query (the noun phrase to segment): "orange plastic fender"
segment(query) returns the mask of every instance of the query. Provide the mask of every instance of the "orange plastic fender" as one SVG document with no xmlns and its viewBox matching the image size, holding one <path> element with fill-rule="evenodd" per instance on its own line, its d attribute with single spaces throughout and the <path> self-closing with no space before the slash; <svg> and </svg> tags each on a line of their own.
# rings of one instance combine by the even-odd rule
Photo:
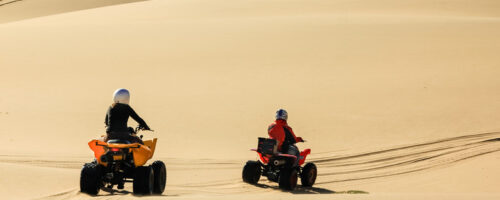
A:
<svg viewBox="0 0 500 200">
<path fill-rule="evenodd" d="M 109 144 L 100 140 L 93 140 L 88 143 L 91 150 L 94 151 L 94 155 L 99 164 L 107 166 L 107 163 L 102 162 L 100 158 L 108 150 L 105 148 L 121 148 L 119 149 L 128 148 L 132 150 L 135 167 L 144 165 L 147 161 L 153 157 L 154 152 L 157 140 L 157 137 L 152 140 L 144 141 L 144 146 L 138 143 L 128 144 Z"/>
<path fill-rule="evenodd" d="M 148 160 L 152 158 L 154 153 L 157 140 L 157 138 L 152 139 L 154 140 L 149 140 L 143 141 L 144 143 L 144 145 L 140 145 L 140 146 L 141 147 L 132 149 L 133 153 L 134 161 L 135 166 L 141 166 L 145 164 Z"/>
<path fill-rule="evenodd" d="M 139 148 L 136 148 L 132 149 L 133 153 L 134 163 L 136 167 L 144 165 L 152 156 L 152 153 L 150 149 L 145 145 L 140 145 Z"/>
<path fill-rule="evenodd" d="M 149 140 L 143 141 L 144 145 L 148 146 L 152 152 L 152 155 L 151 156 L 155 155 L 154 154 L 157 141 L 157 138 L 153 138 L 153 140 Z"/>
<path fill-rule="evenodd" d="M 93 139 L 95 140 L 90 141 L 88 144 L 90 148 L 94 153 L 94 155 L 99 164 L 103 164 L 100 159 L 100 158 L 105 152 L 105 148 L 103 147 L 107 145 L 107 143 L 106 142 L 99 140 Z M 100 146 L 101 145 L 103 146 Z"/>
</svg>

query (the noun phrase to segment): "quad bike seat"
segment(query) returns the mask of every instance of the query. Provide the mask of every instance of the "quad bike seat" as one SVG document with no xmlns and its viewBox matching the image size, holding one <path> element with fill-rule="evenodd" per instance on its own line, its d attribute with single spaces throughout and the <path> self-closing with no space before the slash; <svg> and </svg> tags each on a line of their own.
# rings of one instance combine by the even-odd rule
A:
<svg viewBox="0 0 500 200">
<path fill-rule="evenodd" d="M 108 140 L 107 143 L 118 144 L 131 144 L 131 142 L 127 140 L 115 139 L 110 139 L 112 140 Z"/>
</svg>

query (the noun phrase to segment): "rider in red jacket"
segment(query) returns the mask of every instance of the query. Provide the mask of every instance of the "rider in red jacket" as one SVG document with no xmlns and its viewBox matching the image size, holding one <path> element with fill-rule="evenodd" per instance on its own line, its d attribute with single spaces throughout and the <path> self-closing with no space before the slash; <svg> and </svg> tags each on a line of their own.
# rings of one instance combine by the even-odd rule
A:
<svg viewBox="0 0 500 200">
<path fill-rule="evenodd" d="M 299 160 L 300 153 L 298 149 L 294 144 L 298 142 L 303 142 L 302 137 L 296 137 L 291 127 L 287 123 L 288 114 L 285 109 L 281 109 L 276 112 L 276 121 L 270 125 L 269 124 L 268 131 L 269 137 L 278 141 L 278 151 L 288 154 L 297 156 L 296 162 Z"/>
</svg>

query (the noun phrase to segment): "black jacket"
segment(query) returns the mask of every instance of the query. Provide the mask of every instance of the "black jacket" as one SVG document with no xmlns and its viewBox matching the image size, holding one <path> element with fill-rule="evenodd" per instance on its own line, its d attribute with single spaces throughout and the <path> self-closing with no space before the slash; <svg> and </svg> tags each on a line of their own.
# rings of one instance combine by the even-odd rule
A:
<svg viewBox="0 0 500 200">
<path fill-rule="evenodd" d="M 140 126 L 146 128 L 144 129 L 149 129 L 149 128 L 145 121 L 137 115 L 137 113 L 127 104 L 115 103 L 114 105 L 110 106 L 106 114 L 105 123 L 107 127 L 106 131 L 107 133 L 114 132 L 127 132 L 128 130 L 127 121 L 128 123 L 128 118 L 131 117 L 136 121 L 138 122 Z"/>
</svg>

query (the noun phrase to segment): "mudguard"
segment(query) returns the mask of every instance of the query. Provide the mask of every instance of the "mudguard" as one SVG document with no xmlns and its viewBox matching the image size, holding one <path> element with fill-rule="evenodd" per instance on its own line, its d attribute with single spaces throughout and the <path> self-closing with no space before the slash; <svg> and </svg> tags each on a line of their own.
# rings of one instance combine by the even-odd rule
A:
<svg viewBox="0 0 500 200">
<path fill-rule="evenodd" d="M 300 152 L 300 154 L 299 165 L 303 165 L 305 162 L 307 155 L 309 155 L 311 153 L 311 149 L 305 149 L 304 151 Z"/>
<path fill-rule="evenodd" d="M 299 165 L 303 165 L 305 162 L 307 155 L 309 155 L 311 153 L 311 149 L 306 149 L 300 152 Z M 251 149 L 251 151 L 256 151 L 259 156 L 260 160 L 263 164 L 268 164 L 270 157 L 271 156 L 264 156 L 259 152 L 257 152 L 257 149 Z M 278 154 L 278 156 L 287 157 L 293 158 L 294 160 L 297 159 L 296 156 L 287 154 Z"/>
<path fill-rule="evenodd" d="M 91 140 L 88 144 L 90 148 L 94 153 L 94 156 L 99 164 L 103 164 L 100 159 L 103 154 L 104 154 L 106 150 L 104 148 L 107 144 L 106 142 L 99 140 Z M 106 163 L 105 166 L 107 165 Z"/>
<path fill-rule="evenodd" d="M 108 148 L 128 148 L 132 151 L 134 162 L 134 164 L 136 167 L 144 165 L 148 160 L 152 158 L 156 147 L 157 137 L 152 140 L 148 140 L 144 141 L 144 145 L 138 143 L 128 144 L 109 144 L 103 141 L 99 140 L 93 140 L 88 143 L 89 147 L 94 153 L 94 155 L 98 163 L 107 167 L 107 163 L 101 161 L 101 156 L 106 153 Z"/>
<path fill-rule="evenodd" d="M 259 156 L 259 158 L 262 164 L 266 164 L 267 165 L 269 161 L 270 157 L 266 156 L 263 156 L 259 151 L 258 153 L 257 149 L 250 149 L 251 151 L 255 151 Z"/>
</svg>

